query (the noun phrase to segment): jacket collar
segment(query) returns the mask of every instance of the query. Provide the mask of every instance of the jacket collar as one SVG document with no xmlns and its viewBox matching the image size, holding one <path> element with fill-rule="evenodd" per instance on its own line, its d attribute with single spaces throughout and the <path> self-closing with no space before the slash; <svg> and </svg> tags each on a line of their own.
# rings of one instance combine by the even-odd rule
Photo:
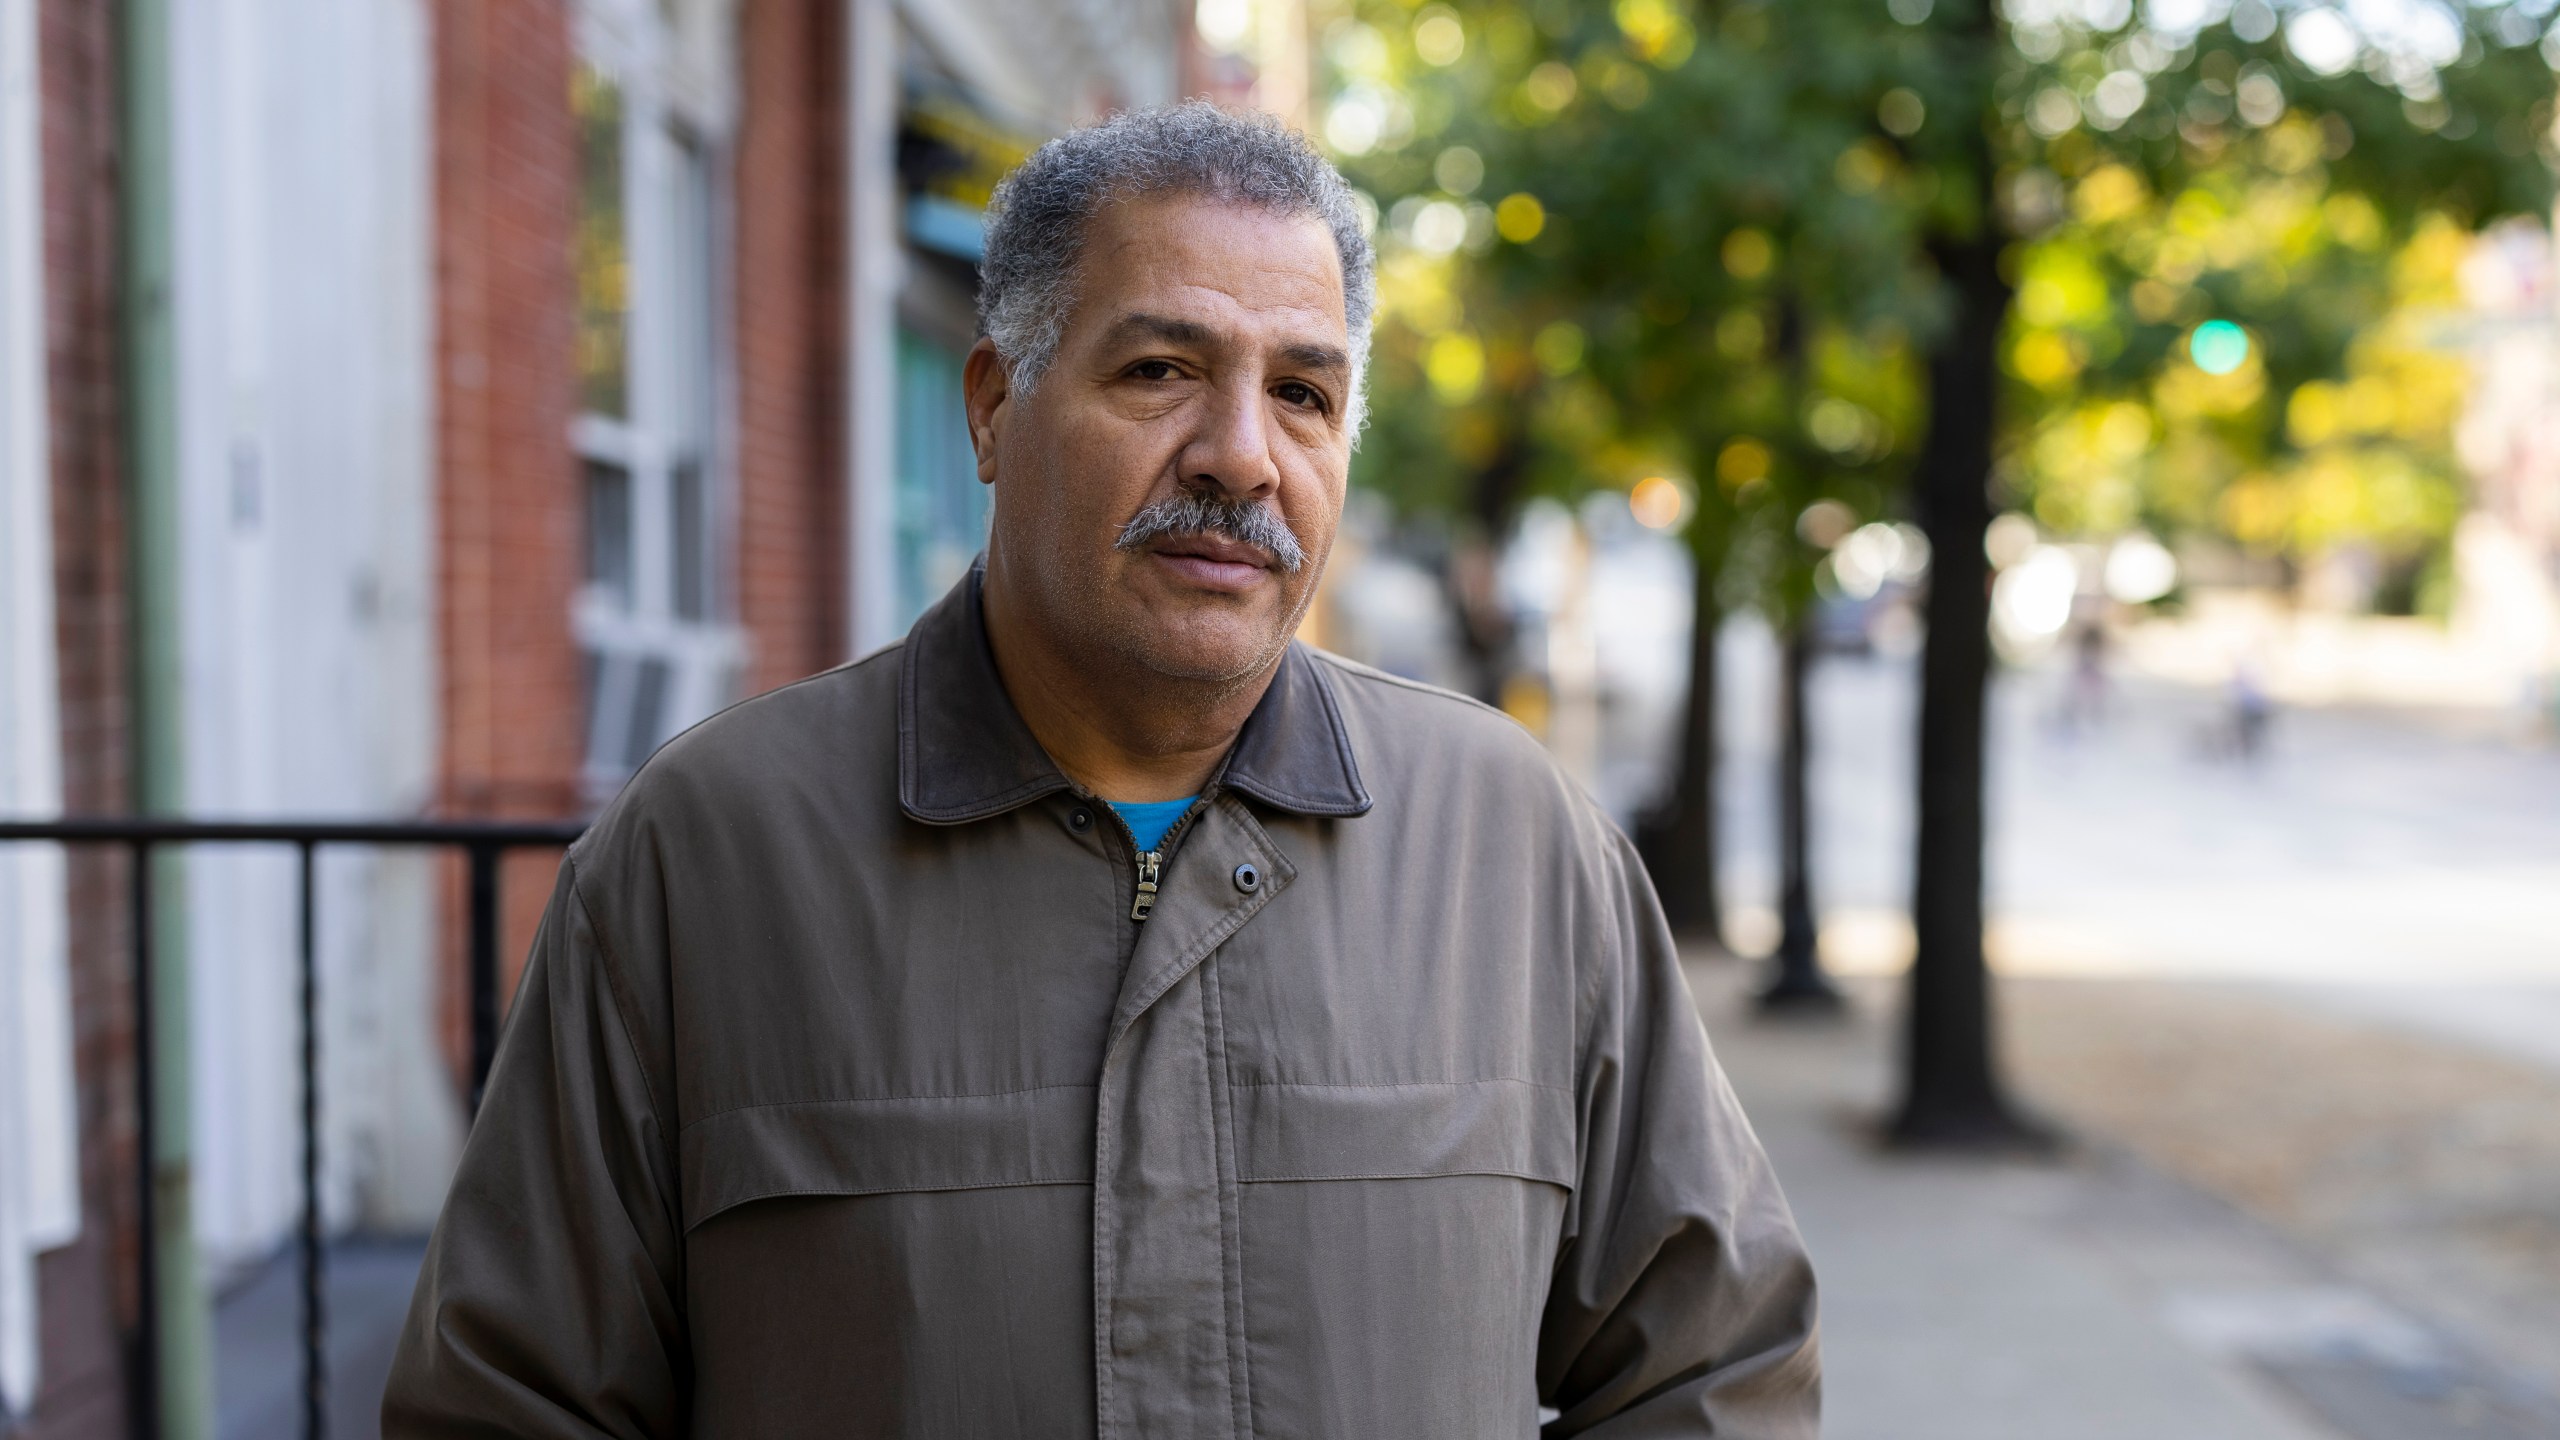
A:
<svg viewBox="0 0 2560 1440">
<path fill-rule="evenodd" d="M 1072 786 L 1028 730 L 1003 687 L 985 636 L 981 607 L 982 561 L 916 622 L 906 639 L 901 662 L 899 729 L 900 800 L 906 814 L 925 823 L 956 824 L 983 819 Z M 1277 809 L 1312 816 L 1348 817 L 1371 808 L 1330 683 L 1302 644 L 1292 641 L 1270 686 L 1248 719 L 1213 786 L 1235 790 Z"/>
</svg>

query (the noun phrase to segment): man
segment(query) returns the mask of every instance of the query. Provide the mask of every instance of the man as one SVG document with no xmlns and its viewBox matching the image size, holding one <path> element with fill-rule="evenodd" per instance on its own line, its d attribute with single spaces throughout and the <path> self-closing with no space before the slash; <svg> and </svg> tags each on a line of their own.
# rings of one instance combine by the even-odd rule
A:
<svg viewBox="0 0 2560 1440">
<path fill-rule="evenodd" d="M 999 192 L 987 239 L 980 341 L 966 364 L 968 421 L 995 512 L 985 561 L 892 649 L 732 709 L 667 746 L 569 855 L 419 1286 L 384 1408 L 386 1436 L 1270 1437 L 1418 1440 L 1547 1434 L 1809 1438 L 1817 1429 L 1813 1284 L 1778 1186 L 1706 1047 L 1655 902 L 1626 842 L 1529 738 L 1497 712 L 1293 644 L 1343 506 L 1372 306 L 1371 255 L 1349 190 L 1301 139 L 1274 124 L 1194 106 L 1121 117 L 1046 145 Z"/>
</svg>

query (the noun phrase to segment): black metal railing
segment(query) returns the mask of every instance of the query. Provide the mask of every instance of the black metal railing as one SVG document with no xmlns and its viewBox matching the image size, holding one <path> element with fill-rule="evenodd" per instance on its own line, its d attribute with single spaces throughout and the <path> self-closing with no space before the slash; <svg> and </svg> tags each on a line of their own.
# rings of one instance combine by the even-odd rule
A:
<svg viewBox="0 0 2560 1440">
<path fill-rule="evenodd" d="M 301 1210 L 299 1233 L 305 1440 L 321 1440 L 326 1433 L 326 1355 L 320 1194 L 315 855 L 321 845 L 459 848 L 466 857 L 468 877 L 468 971 L 471 1056 L 469 1106 L 475 1116 L 495 1049 L 499 1020 L 499 862 L 509 849 L 566 847 L 585 829 L 580 821 L 206 821 L 138 817 L 78 817 L 49 820 L 0 820 L 0 840 L 123 845 L 131 858 L 130 903 L 137 1165 L 139 1300 L 131 1429 L 138 1440 L 158 1440 L 162 1397 L 157 1286 L 153 1028 L 153 852 L 160 846 L 214 843 L 292 845 L 299 861 L 298 941 L 300 1050 Z"/>
</svg>

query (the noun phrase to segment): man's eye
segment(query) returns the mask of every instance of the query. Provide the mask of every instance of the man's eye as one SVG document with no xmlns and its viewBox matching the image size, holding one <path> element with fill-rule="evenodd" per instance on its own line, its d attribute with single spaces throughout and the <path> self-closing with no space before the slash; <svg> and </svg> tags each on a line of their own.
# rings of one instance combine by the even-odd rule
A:
<svg viewBox="0 0 2560 1440">
<path fill-rule="evenodd" d="M 1325 396 L 1313 387 L 1300 382 L 1284 382 L 1277 390 L 1278 396 L 1287 404 L 1320 410 L 1325 407 Z"/>
<path fill-rule="evenodd" d="M 1144 360 L 1132 367 L 1130 373 L 1137 378 L 1152 380 L 1162 380 L 1174 378 L 1176 374 L 1175 368 L 1171 363 L 1161 360 Z"/>
</svg>

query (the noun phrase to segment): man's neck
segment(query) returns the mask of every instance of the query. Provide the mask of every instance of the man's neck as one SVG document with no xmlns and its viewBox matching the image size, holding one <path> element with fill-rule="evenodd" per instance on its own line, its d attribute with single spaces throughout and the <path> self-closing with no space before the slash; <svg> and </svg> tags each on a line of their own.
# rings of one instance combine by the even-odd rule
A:
<svg viewBox="0 0 2560 1440">
<path fill-rule="evenodd" d="M 1038 629 L 1026 606 L 989 571 L 980 604 L 999 678 L 1023 721 L 1063 773 L 1098 797 L 1123 803 L 1172 800 L 1197 795 L 1216 771 L 1277 671 L 1278 659 L 1244 683 L 1184 680 L 1110 658 L 1069 657 Z"/>
</svg>

